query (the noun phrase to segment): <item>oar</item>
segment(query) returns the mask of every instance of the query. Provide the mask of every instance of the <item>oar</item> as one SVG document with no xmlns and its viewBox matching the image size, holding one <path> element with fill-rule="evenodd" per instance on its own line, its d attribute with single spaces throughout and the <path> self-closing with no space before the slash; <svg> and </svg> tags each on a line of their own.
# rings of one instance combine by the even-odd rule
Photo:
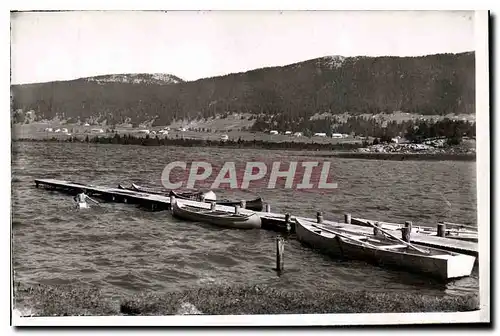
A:
<svg viewBox="0 0 500 336">
<path fill-rule="evenodd" d="M 311 223 L 312 226 L 322 230 L 336 235 L 340 237 L 355 241 L 373 248 L 377 248 L 378 247 L 374 245 L 367 242 L 362 241 L 359 239 L 345 235 L 336 231 L 334 231 L 327 229 L 322 226 L 318 226 L 314 224 Z"/>
<path fill-rule="evenodd" d="M 407 246 L 412 248 L 420 252 L 425 254 L 429 254 L 430 252 L 426 250 L 421 249 L 417 247 L 410 243 L 406 242 L 385 230 L 375 225 L 369 221 L 366 221 L 369 225 L 375 228 L 376 228 L 385 234 L 398 241 L 406 245 Z"/>
</svg>

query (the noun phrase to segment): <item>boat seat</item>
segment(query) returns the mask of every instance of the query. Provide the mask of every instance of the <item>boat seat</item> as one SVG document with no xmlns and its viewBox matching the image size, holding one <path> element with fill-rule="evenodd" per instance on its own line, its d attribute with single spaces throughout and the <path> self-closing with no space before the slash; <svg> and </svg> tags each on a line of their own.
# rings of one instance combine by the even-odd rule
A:
<svg viewBox="0 0 500 336">
<path fill-rule="evenodd" d="M 392 245 L 380 246 L 376 246 L 379 248 L 390 249 L 405 248 L 409 246 L 401 244 L 400 244 L 398 245 Z"/>
</svg>

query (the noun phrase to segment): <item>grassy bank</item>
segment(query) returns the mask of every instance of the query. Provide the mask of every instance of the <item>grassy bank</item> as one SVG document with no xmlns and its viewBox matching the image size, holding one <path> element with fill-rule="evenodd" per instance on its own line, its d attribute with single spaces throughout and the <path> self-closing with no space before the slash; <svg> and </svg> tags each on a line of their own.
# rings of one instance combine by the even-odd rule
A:
<svg viewBox="0 0 500 336">
<path fill-rule="evenodd" d="M 183 291 L 159 293 L 142 293 L 129 297 L 125 297 L 113 300 L 103 295 L 99 288 L 76 286 L 31 286 L 17 285 L 14 290 L 14 307 L 27 314 L 38 316 L 110 315 L 154 315 L 158 316 L 180 314 L 232 315 L 239 314 L 300 314 L 335 313 L 375 313 L 398 312 L 445 312 L 470 311 L 479 309 L 479 300 L 477 295 L 461 296 L 442 296 L 422 295 L 397 292 L 378 293 L 363 291 L 316 291 L 308 292 L 292 290 L 283 290 L 260 285 L 248 286 L 217 286 L 197 288 Z"/>
</svg>

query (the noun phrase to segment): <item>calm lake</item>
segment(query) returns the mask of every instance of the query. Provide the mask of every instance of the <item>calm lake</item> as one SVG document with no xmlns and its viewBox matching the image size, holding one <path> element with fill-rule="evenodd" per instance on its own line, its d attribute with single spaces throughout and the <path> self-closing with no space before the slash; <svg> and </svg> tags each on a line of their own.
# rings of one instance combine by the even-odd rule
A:
<svg viewBox="0 0 500 336">
<path fill-rule="evenodd" d="M 16 143 L 12 144 L 12 216 L 14 280 L 26 283 L 65 284 L 76 283 L 97 285 L 110 295 L 126 295 L 142 290 L 160 291 L 218 284 L 265 284 L 293 289 L 366 289 L 372 291 L 398 290 L 441 295 L 457 295 L 478 291 L 477 269 L 472 276 L 444 284 L 413 274 L 384 269 L 361 262 L 341 261 L 324 256 L 302 245 L 291 236 L 285 244 L 285 272 L 279 277 L 275 271 L 275 238 L 277 233 L 263 230 L 241 230 L 221 229 L 208 224 L 185 222 L 172 218 L 168 211 L 150 212 L 129 204 L 104 203 L 84 211 L 74 210 L 72 196 L 35 188 L 33 180 L 37 178 L 53 178 L 113 187 L 120 183 L 136 182 L 160 186 L 162 172 L 166 164 L 173 161 L 208 161 L 219 168 L 227 161 L 245 162 L 250 161 L 331 161 L 330 178 L 339 185 L 337 189 L 319 190 L 267 189 L 264 183 L 247 190 L 214 190 L 219 198 L 250 199 L 258 194 L 271 204 L 271 211 L 313 217 L 317 211 L 323 211 L 325 219 L 342 221 L 345 211 L 357 217 L 396 222 L 413 221 L 414 225 L 433 225 L 441 220 L 476 225 L 475 162 L 449 161 L 387 161 L 329 158 L 318 158 L 303 152 L 204 148 L 152 147 L 71 143 Z"/>
</svg>

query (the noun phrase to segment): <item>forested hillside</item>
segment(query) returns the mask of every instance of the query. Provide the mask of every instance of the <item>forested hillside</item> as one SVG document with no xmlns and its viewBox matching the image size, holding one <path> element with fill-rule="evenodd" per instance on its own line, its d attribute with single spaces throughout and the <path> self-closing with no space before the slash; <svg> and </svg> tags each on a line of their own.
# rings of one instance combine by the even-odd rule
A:
<svg viewBox="0 0 500 336">
<path fill-rule="evenodd" d="M 281 67 L 264 68 L 246 72 L 188 82 L 184 82 L 175 76 L 167 75 L 157 76 L 150 80 L 127 81 L 120 77 L 98 77 L 56 82 L 12 86 L 12 112 L 17 111 L 15 121 L 24 122 L 24 117 L 16 119 L 19 114 L 34 110 L 36 120 L 58 118 L 84 121 L 91 117 L 109 124 L 116 124 L 128 120 L 134 123 L 155 119 L 156 125 L 165 125 L 174 120 L 207 117 L 235 112 L 255 114 L 258 122 L 265 123 L 273 115 L 273 120 L 282 124 L 300 123 L 317 113 L 339 114 L 346 112 L 353 114 L 401 111 L 422 114 L 475 113 L 475 61 L 473 52 L 458 54 L 444 54 L 421 57 L 324 57 Z"/>
</svg>

